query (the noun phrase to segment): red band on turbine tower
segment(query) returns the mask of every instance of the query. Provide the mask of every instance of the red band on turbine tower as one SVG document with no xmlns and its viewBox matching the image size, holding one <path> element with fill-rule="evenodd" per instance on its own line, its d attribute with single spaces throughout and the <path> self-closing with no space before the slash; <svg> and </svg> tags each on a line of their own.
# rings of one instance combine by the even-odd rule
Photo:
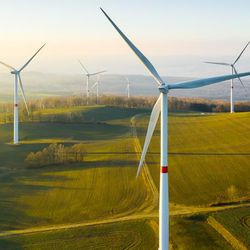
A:
<svg viewBox="0 0 250 250">
<path fill-rule="evenodd" d="M 162 166 L 161 169 L 161 173 L 168 173 L 168 166 Z"/>
</svg>

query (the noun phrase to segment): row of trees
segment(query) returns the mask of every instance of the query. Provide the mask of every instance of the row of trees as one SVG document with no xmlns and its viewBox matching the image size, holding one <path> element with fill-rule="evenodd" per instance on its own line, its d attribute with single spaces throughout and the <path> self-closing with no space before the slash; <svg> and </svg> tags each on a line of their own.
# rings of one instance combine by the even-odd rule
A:
<svg viewBox="0 0 250 250">
<path fill-rule="evenodd" d="M 86 98 L 83 96 L 69 96 L 65 97 L 61 96 L 62 97 L 49 97 L 41 99 L 31 100 L 28 105 L 31 112 L 29 117 L 23 104 L 20 104 L 20 111 L 19 113 L 20 121 L 28 121 L 41 120 L 39 117 L 43 115 L 43 110 L 49 109 L 62 108 L 68 108 L 82 106 L 86 105 Z M 183 98 L 169 97 L 169 111 L 179 111 L 177 110 L 185 111 L 212 112 L 228 112 L 230 108 L 228 102 L 222 101 L 213 101 L 204 99 L 188 98 Z M 156 97 L 132 97 L 128 99 L 122 96 L 101 96 L 99 99 L 99 104 L 101 105 L 121 107 L 132 108 L 151 108 L 156 101 Z M 0 104 L 0 123 L 8 123 L 13 121 L 13 104 L 11 103 Z M 250 111 L 250 102 L 235 102 L 235 111 Z M 69 119 L 73 121 L 78 118 L 79 114 L 75 117 L 73 113 L 71 113 Z M 95 98 L 90 99 L 90 103 L 95 103 Z"/>
<path fill-rule="evenodd" d="M 31 167 L 38 167 L 52 165 L 63 164 L 79 162 L 83 162 L 84 160 L 85 154 L 83 148 L 78 146 L 80 145 L 75 145 L 68 147 L 67 147 L 62 144 L 50 144 L 49 146 L 40 151 L 34 152 L 29 153 L 25 160 L 26 163 Z"/>
</svg>

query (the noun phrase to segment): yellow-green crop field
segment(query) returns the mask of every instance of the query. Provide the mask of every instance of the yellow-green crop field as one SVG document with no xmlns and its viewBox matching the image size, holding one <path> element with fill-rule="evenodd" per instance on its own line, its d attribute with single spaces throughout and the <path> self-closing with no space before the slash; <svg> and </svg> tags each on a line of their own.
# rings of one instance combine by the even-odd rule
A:
<svg viewBox="0 0 250 250">
<path fill-rule="evenodd" d="M 135 178 L 138 163 L 139 151 L 135 144 L 138 140 L 133 132 L 131 118 L 135 116 L 135 123 L 139 141 L 143 144 L 148 118 L 149 110 L 96 106 L 67 109 L 58 109 L 44 110 L 39 113 L 39 121 L 20 123 L 20 146 L 12 146 L 12 124 L 0 124 L 0 249 L 149 249 L 158 249 L 158 223 L 157 189 L 159 185 L 159 126 L 155 132 L 147 159 L 148 173 L 144 172 L 140 178 Z M 203 115 L 196 113 L 171 113 L 169 119 L 169 149 L 170 153 L 169 162 L 171 214 L 170 236 L 172 249 L 232 249 L 230 244 L 207 223 L 207 216 L 222 215 L 236 206 L 246 207 L 250 198 L 250 113 L 233 114 Z M 52 143 L 62 143 L 66 146 L 77 144 L 84 156 L 84 161 L 76 163 L 31 167 L 26 164 L 25 159 L 29 153 L 41 150 Z M 237 223 L 232 223 L 233 229 L 237 228 Z M 147 183 L 150 178 L 151 186 Z M 155 191 L 152 186 L 156 186 Z"/>
</svg>

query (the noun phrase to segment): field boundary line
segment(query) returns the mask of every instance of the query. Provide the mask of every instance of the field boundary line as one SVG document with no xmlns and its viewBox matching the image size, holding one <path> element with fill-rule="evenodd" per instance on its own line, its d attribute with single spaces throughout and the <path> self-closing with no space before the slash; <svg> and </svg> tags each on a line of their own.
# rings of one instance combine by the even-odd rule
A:
<svg viewBox="0 0 250 250">
<path fill-rule="evenodd" d="M 46 226 L 34 227 L 23 229 L 19 229 L 4 231 L 0 232 L 0 238 L 3 237 L 10 237 L 14 236 L 21 235 L 36 233 L 40 233 L 54 231 L 72 229 L 76 228 L 92 226 L 96 226 L 104 224 L 111 224 L 120 222 L 124 222 L 132 220 L 142 220 L 147 219 L 158 218 L 158 212 L 156 211 L 152 213 L 145 213 L 131 215 L 120 217 L 98 220 L 87 222 L 79 222 L 68 224 L 58 224 Z M 189 210 L 187 206 L 183 211 L 182 209 L 174 211 L 170 211 L 170 216 L 179 216 L 177 215 L 187 216 L 195 214 L 199 214 L 203 213 L 219 211 L 228 209 L 237 207 L 235 206 L 228 206 L 223 209 L 219 208 L 220 209 L 213 208 L 213 210 L 204 207 L 204 208 L 197 209 L 193 210 L 193 209 Z M 240 249 L 243 250 L 247 250 L 247 248 Z"/>
<path fill-rule="evenodd" d="M 40 233 L 54 231 L 72 229 L 76 228 L 92 226 L 96 226 L 106 224 L 112 224 L 118 222 L 124 222 L 132 220 L 140 220 L 153 218 L 157 218 L 158 214 L 155 213 L 151 214 L 143 214 L 137 215 L 139 214 L 127 216 L 102 220 L 98 220 L 90 222 L 83 222 L 68 224 L 61 224 L 49 226 L 33 227 L 34 228 L 19 229 L 0 232 L 0 237 L 9 237 L 13 236 L 29 234 L 36 233 Z"/>
<path fill-rule="evenodd" d="M 211 216 L 209 216 L 207 220 L 208 224 L 215 230 L 229 243 L 230 243 L 233 248 L 237 250 L 248 250 L 248 248 L 241 242 L 231 233 L 220 223 L 213 217 Z"/>
</svg>

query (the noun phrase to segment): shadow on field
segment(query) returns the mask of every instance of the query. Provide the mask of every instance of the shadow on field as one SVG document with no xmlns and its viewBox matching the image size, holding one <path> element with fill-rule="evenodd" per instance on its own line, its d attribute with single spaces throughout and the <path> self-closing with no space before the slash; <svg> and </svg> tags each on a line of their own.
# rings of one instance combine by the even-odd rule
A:
<svg viewBox="0 0 250 250">
<path fill-rule="evenodd" d="M 97 160 L 99 161 L 85 161 L 84 164 L 83 168 L 85 169 L 88 168 L 100 168 L 113 167 L 117 168 L 124 167 L 133 167 L 133 166 L 137 167 L 138 163 L 138 161 L 134 160 L 125 160 L 127 161 L 121 160 L 99 160 L 101 161 Z"/>
<path fill-rule="evenodd" d="M 136 168 L 138 164 L 138 160 L 121 160 L 117 159 L 111 160 L 100 160 L 102 159 L 94 161 L 94 160 L 89 161 L 85 161 L 78 163 L 71 163 L 63 165 L 58 165 L 44 166 L 28 168 L 27 171 L 28 173 L 29 169 L 34 172 L 39 171 L 39 173 L 42 171 L 46 171 L 46 175 L 39 175 L 39 180 L 44 181 L 49 179 L 46 178 L 50 177 L 51 179 L 50 178 L 51 181 L 56 180 L 58 180 L 58 178 L 64 178 L 68 180 L 70 178 L 66 177 L 68 178 L 61 176 L 53 176 L 47 175 L 51 172 L 52 173 L 63 171 L 63 172 L 70 171 L 76 171 L 94 168 L 105 168 L 110 167 L 114 168 L 127 167 L 134 167 Z M 34 176 L 32 176 L 33 180 Z"/>
<path fill-rule="evenodd" d="M 63 182 L 70 179 L 70 178 L 63 176 L 57 176 L 47 175 L 48 171 L 39 169 L 35 170 L 29 169 L 25 171 L 16 171 L 12 172 L 7 175 L 0 178 L 0 231 L 4 231 L 25 228 L 31 225 L 35 225 L 42 222 L 49 222 L 47 218 L 35 217 L 28 214 L 29 207 L 22 202 L 22 197 L 31 196 L 44 191 L 61 188 L 61 186 L 50 186 L 48 183 L 55 181 Z M 37 185 L 35 181 L 39 181 Z M 75 188 L 68 188 L 72 190 Z"/>
<path fill-rule="evenodd" d="M 143 112 L 147 112 L 149 110 L 147 109 L 140 109 L 132 108 L 134 109 L 129 108 L 117 107 L 105 106 L 107 107 L 101 107 L 88 110 L 83 112 L 84 120 L 86 121 L 97 122 L 97 121 L 101 122 L 105 122 L 115 120 L 130 118 L 135 115 Z"/>
<path fill-rule="evenodd" d="M 89 191 L 92 189 L 87 187 L 80 188 L 76 187 L 67 187 L 66 182 L 77 178 L 77 174 L 70 176 L 64 176 L 59 173 L 69 171 L 71 172 L 94 168 L 103 168 L 134 167 L 136 172 L 137 161 L 107 160 L 102 161 L 98 160 L 99 161 L 88 161 L 74 164 L 40 167 L 36 169 L 32 168 L 21 171 L 14 171 L 4 176 L 0 177 L 0 231 L 4 231 L 30 227 L 28 226 L 32 225 L 41 224 L 50 222 L 48 218 L 37 216 L 30 216 L 28 212 L 30 208 L 22 201 L 29 197 L 34 197 L 37 195 L 41 195 L 45 192 L 58 189 L 71 191 L 78 190 L 85 190 Z"/>
<path fill-rule="evenodd" d="M 25 158 L 27 157 L 28 153 L 33 152 L 39 151 L 45 147 L 50 144 L 49 142 L 43 144 L 41 140 L 50 140 L 51 138 L 51 144 L 57 140 L 66 145 L 70 145 L 78 143 L 77 141 L 109 140 L 119 138 L 125 135 L 130 132 L 130 127 L 122 125 L 102 124 L 71 124 L 49 123 L 35 123 L 20 123 L 20 141 L 29 141 L 30 144 L 25 144 L 17 146 L 6 144 L 12 141 L 12 132 L 13 128 L 12 124 L 6 124 L 0 126 L 0 153 L 1 157 L 0 164 L 0 168 L 7 169 L 13 169 L 17 168 L 26 167 L 24 163 Z M 39 144 L 39 139 L 41 141 Z M 32 142 L 34 139 L 34 143 Z M 72 141 L 72 143 L 68 142 Z"/>
<path fill-rule="evenodd" d="M 18 243 L 13 241 L 13 239 L 12 241 L 10 237 L 9 239 L 0 239 L 0 249 L 7 250 L 22 250 L 24 249 L 21 244 Z"/>
<path fill-rule="evenodd" d="M 20 140 L 31 140 L 50 139 L 54 139 L 75 140 L 100 140 L 111 139 L 119 137 L 124 134 L 129 132 L 130 128 L 129 126 L 113 124 L 101 123 L 71 123 L 55 122 L 51 123 L 47 122 L 33 122 L 28 123 L 23 123 L 19 126 L 22 131 Z"/>
</svg>

